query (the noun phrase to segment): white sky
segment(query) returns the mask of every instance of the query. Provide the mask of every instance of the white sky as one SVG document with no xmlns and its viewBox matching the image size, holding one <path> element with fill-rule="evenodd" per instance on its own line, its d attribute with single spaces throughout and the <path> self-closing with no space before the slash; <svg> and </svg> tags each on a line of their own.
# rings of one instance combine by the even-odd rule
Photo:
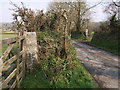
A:
<svg viewBox="0 0 120 90">
<path fill-rule="evenodd" d="M 0 22 L 12 22 L 12 17 L 13 19 L 12 14 L 14 12 L 8 9 L 12 8 L 11 4 L 10 6 L 10 1 L 8 0 L 0 0 Z M 13 2 L 19 5 L 21 1 L 22 2 L 26 5 L 26 6 L 35 10 L 38 9 L 43 9 L 45 12 L 47 8 L 50 1 L 53 1 L 51 0 L 10 0 Z M 92 9 L 93 13 L 94 12 L 91 16 L 92 17 L 92 21 L 98 22 L 101 21 L 105 21 L 107 18 L 105 13 L 103 13 L 103 5 L 100 5 Z M 98 1 L 94 0 L 88 0 L 90 1 L 89 4 L 91 6 L 98 2 L 99 1 L 101 0 L 96 0 Z"/>
</svg>

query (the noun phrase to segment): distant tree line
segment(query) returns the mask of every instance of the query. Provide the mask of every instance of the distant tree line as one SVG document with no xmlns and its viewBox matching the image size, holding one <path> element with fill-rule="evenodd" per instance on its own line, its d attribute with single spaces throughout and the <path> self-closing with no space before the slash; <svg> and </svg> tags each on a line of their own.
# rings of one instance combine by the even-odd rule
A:
<svg viewBox="0 0 120 90">
<path fill-rule="evenodd" d="M 18 27 L 11 23 L 0 23 L 0 28 L 4 33 L 4 31 L 7 32 L 12 31 L 16 31 L 16 27 Z"/>
</svg>

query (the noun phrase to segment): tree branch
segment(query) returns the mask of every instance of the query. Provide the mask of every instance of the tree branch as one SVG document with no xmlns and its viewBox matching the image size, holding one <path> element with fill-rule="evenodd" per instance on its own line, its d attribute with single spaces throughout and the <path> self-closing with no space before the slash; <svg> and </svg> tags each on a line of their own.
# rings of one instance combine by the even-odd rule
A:
<svg viewBox="0 0 120 90">
<path fill-rule="evenodd" d="M 102 1 L 102 0 L 101 1 L 101 2 L 98 3 L 90 7 L 84 11 L 83 12 L 81 15 L 81 16 L 85 14 L 86 12 L 92 8 L 93 8 L 102 3 Z M 78 9 L 78 8 L 72 4 L 70 3 L 65 3 L 76 9 L 77 11 Z"/>
<path fill-rule="evenodd" d="M 85 14 L 86 12 L 92 8 L 93 8 L 102 3 L 102 1 L 90 7 L 84 11 L 81 15 L 81 16 Z"/>
<path fill-rule="evenodd" d="M 71 7 L 76 9 L 77 10 L 78 10 L 76 6 L 72 4 L 70 3 L 72 2 L 65 2 L 66 4 L 71 6 Z"/>
<path fill-rule="evenodd" d="M 117 3 L 112 0 L 112 2 L 113 2 L 115 6 L 120 7 L 120 5 L 116 4 Z"/>
</svg>

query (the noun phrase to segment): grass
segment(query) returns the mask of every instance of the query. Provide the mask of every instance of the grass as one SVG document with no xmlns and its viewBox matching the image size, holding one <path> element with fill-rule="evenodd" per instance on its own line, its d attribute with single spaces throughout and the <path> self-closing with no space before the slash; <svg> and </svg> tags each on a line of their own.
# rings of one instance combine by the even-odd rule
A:
<svg viewBox="0 0 120 90">
<path fill-rule="evenodd" d="M 18 35 L 12 34 L 0 34 L 0 39 L 12 38 L 17 36 Z M 6 49 L 8 45 L 7 44 L 3 44 L 5 45 L 0 46 L 0 57 Z M 14 48 L 17 48 L 17 46 L 16 44 L 13 49 L 13 53 L 17 50 Z"/>
<path fill-rule="evenodd" d="M 71 40 L 85 40 L 86 38 L 83 34 L 78 36 L 77 35 L 75 36 L 70 37 L 73 39 Z"/>
<path fill-rule="evenodd" d="M 93 37 L 93 38 L 90 43 L 90 45 L 91 45 L 104 50 L 110 52 L 114 54 L 120 55 L 120 47 L 118 43 L 119 39 L 119 35 L 117 34 L 120 32 L 110 32 L 106 33 L 104 32 L 102 33 L 96 33 Z"/>
<path fill-rule="evenodd" d="M 0 39 L 10 38 L 15 37 L 18 35 L 12 34 L 0 34 Z"/>
<path fill-rule="evenodd" d="M 78 37 L 79 36 L 73 37 L 72 36 L 72 40 L 77 40 L 79 42 L 88 42 L 90 46 L 91 45 L 95 47 L 99 48 L 112 53 L 115 54 L 120 55 L 120 45 L 118 45 L 117 35 L 115 34 L 102 34 L 100 33 L 97 38 L 97 36 L 94 37 L 94 33 L 92 31 L 92 36 L 88 37 L 88 40 L 85 40 L 85 37 L 82 35 Z M 108 37 L 105 39 L 103 38 Z"/>
<path fill-rule="evenodd" d="M 119 51 L 120 47 L 120 46 L 119 46 L 117 41 L 103 40 L 95 40 L 97 41 L 93 41 L 89 44 L 94 46 L 96 46 L 94 47 L 100 48 L 107 51 L 115 54 L 120 55 L 120 49 Z"/>
<path fill-rule="evenodd" d="M 2 56 L 2 55 L 7 48 L 8 46 L 9 45 L 6 44 L 2 45 L 2 47 L 0 47 L 0 56 Z M 17 45 L 18 47 L 17 42 L 12 49 L 11 51 L 14 55 L 15 54 L 17 50 Z"/>
<path fill-rule="evenodd" d="M 70 73 L 71 71 L 72 75 L 69 79 L 67 79 L 64 77 L 60 75 L 58 81 L 55 81 L 57 82 L 53 85 L 50 85 L 50 82 L 46 75 L 40 70 L 39 71 L 37 70 L 33 73 L 26 76 L 21 83 L 20 88 L 96 88 L 98 87 L 96 83 L 94 82 L 92 77 L 90 75 L 85 69 L 79 61 L 76 63 L 80 63 L 76 66 L 78 67 L 73 70 L 69 71 Z"/>
</svg>

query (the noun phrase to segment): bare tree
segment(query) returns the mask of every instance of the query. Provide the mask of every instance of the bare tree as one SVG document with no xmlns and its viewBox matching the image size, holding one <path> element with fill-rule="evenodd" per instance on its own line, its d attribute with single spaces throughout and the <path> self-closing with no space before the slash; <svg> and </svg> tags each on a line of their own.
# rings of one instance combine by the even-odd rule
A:
<svg viewBox="0 0 120 90">
<path fill-rule="evenodd" d="M 106 7 L 105 12 L 106 12 L 111 16 L 109 17 L 115 16 L 119 21 L 120 17 L 120 2 L 115 2 L 112 0 L 113 1 L 109 3 Z"/>
<path fill-rule="evenodd" d="M 81 0 L 75 0 L 77 1 L 73 3 L 69 2 L 65 4 L 67 4 L 71 6 L 71 7 L 75 9 L 76 13 L 76 21 L 75 19 L 76 31 L 78 31 L 79 32 L 82 28 L 83 24 L 85 23 L 85 18 L 83 18 L 89 11 L 91 9 L 95 7 L 101 3 L 101 2 L 98 3 L 90 7 L 87 7 L 86 2 L 81 1 L 83 2 L 79 1 Z M 88 21 L 88 17 L 87 20 L 86 21 Z"/>
</svg>

